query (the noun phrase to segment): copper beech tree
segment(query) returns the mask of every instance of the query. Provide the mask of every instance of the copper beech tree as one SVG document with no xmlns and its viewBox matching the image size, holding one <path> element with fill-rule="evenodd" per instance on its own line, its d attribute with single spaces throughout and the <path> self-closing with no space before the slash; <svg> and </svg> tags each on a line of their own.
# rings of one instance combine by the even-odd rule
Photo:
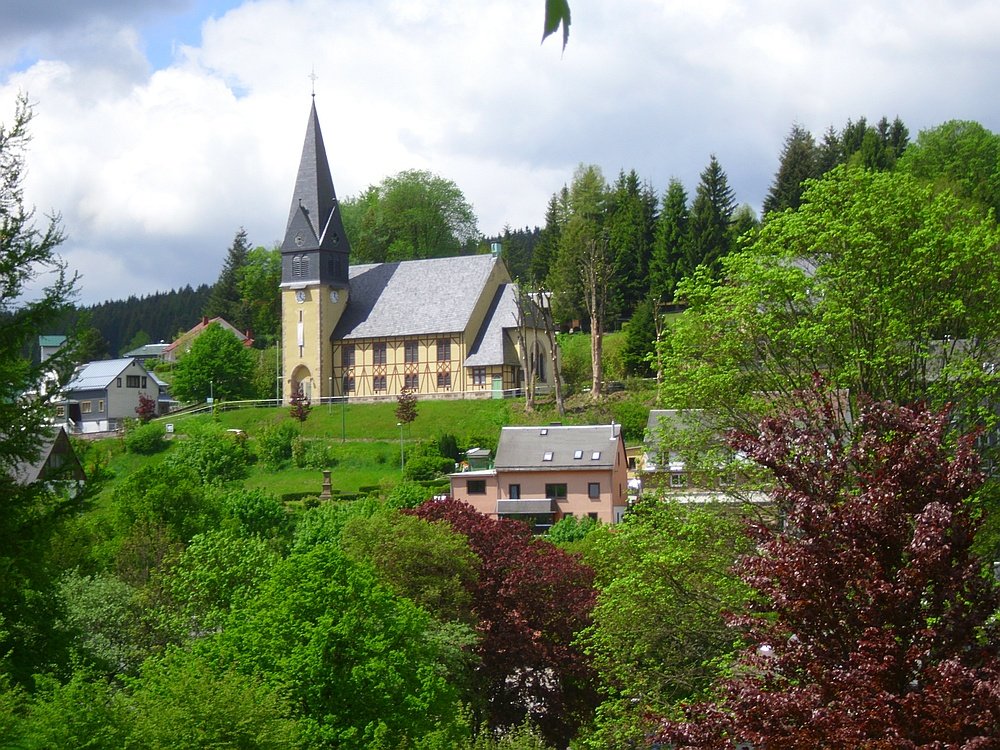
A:
<svg viewBox="0 0 1000 750">
<path fill-rule="evenodd" d="M 588 624 L 595 601 L 594 572 L 575 557 L 547 541 L 534 539 L 528 525 L 508 519 L 492 519 L 477 512 L 472 506 L 455 500 L 429 501 L 410 512 L 428 521 L 446 521 L 454 531 L 466 537 L 479 562 L 478 577 L 471 587 L 472 606 L 481 640 L 475 651 L 482 663 L 476 674 L 476 689 L 491 728 L 516 727 L 528 717 L 537 725 L 549 743 L 565 748 L 581 724 L 590 718 L 598 701 L 594 673 L 575 637 Z"/>
<path fill-rule="evenodd" d="M 762 423 L 758 432 L 733 435 L 732 446 L 771 471 L 776 479 L 775 498 L 786 519 L 783 533 L 761 526 L 752 528 L 758 553 L 743 558 L 737 570 L 758 595 L 750 610 L 732 618 L 732 625 L 742 630 L 748 644 L 727 682 L 719 686 L 718 701 L 686 707 L 686 721 L 664 723 L 660 739 L 679 748 L 731 748 L 735 742 L 748 742 L 759 748 L 1000 748 L 1000 641 L 992 620 L 1000 605 L 996 586 L 969 550 L 978 523 L 971 498 L 983 481 L 970 437 L 951 438 L 949 412 L 879 403 L 864 405 L 851 430 L 845 430 L 828 403 L 817 398 L 812 406 Z"/>
</svg>

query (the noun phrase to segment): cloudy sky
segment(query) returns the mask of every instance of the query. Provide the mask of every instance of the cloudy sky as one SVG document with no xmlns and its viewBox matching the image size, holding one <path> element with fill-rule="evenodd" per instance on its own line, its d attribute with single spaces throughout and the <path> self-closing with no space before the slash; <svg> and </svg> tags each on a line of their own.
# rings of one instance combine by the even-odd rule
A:
<svg viewBox="0 0 1000 750">
<path fill-rule="evenodd" d="M 245 227 L 253 244 L 271 245 L 282 237 L 313 86 L 339 197 L 346 198 L 406 168 L 427 169 L 456 182 L 474 206 L 483 232 L 542 224 L 547 201 L 581 162 L 598 164 L 611 181 L 621 169 L 634 169 L 660 193 L 674 175 L 692 192 L 711 154 L 716 153 L 738 197 L 759 211 L 789 127 L 796 121 L 816 134 L 858 118 L 900 117 L 913 134 L 951 119 L 971 119 L 1000 132 L 1000 4 L 992 0 L 826 0 L 571 0 L 573 22 L 566 52 L 555 37 L 540 45 L 545 0 L 0 0 L 0 121 L 8 122 L 18 92 L 26 92 L 35 106 L 25 197 L 41 215 L 58 211 L 68 237 L 61 254 L 82 275 L 80 302 L 91 303 L 215 280 L 236 230 Z"/>
</svg>

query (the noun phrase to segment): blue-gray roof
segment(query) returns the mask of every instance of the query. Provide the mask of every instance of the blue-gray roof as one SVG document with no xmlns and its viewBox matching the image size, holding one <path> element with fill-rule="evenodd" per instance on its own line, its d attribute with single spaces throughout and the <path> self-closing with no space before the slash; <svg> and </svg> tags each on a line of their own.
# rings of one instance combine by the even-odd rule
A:
<svg viewBox="0 0 1000 750">
<path fill-rule="evenodd" d="M 95 361 L 82 366 L 76 371 L 71 382 L 66 385 L 65 391 L 95 390 L 105 388 L 127 368 L 133 363 L 133 358 L 120 358 L 122 359 Z"/>
<path fill-rule="evenodd" d="M 499 285 L 482 327 L 470 348 L 469 354 L 464 363 L 466 367 L 506 364 L 520 364 L 516 349 L 508 331 L 517 327 L 518 316 L 515 286 L 511 283 Z"/>
<path fill-rule="evenodd" d="M 582 469 L 606 469 L 613 468 L 620 440 L 620 424 L 592 426 L 502 427 L 494 466 L 499 470 Z"/>
<path fill-rule="evenodd" d="M 350 291 L 347 306 L 333 334 L 334 339 L 380 338 L 455 333 L 464 331 L 498 261 L 492 254 L 443 258 L 359 265 L 350 267 Z"/>
</svg>

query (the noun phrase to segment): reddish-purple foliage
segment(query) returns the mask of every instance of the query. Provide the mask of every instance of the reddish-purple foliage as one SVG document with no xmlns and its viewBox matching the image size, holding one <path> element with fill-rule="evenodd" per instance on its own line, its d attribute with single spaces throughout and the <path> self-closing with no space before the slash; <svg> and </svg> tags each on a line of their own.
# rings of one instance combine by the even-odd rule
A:
<svg viewBox="0 0 1000 750">
<path fill-rule="evenodd" d="M 597 700 L 595 677 L 583 652 L 572 643 L 577 632 L 587 625 L 596 599 L 593 570 L 568 553 L 543 540 L 534 539 L 526 525 L 510 520 L 496 520 L 478 513 L 470 505 L 453 500 L 429 501 L 411 512 L 426 520 L 448 522 L 455 531 L 464 535 L 481 562 L 478 579 L 472 594 L 482 640 L 477 650 L 483 664 L 479 676 L 491 727 L 517 725 L 529 714 L 550 742 L 564 748 L 581 723 L 589 719 Z"/>
<path fill-rule="evenodd" d="M 138 397 L 138 404 L 135 409 L 137 417 L 140 423 L 145 424 L 151 420 L 156 415 L 156 400 L 148 396 L 144 393 L 140 393 Z"/>
<path fill-rule="evenodd" d="M 289 400 L 290 412 L 290 416 L 300 422 L 306 421 L 311 410 L 311 402 L 305 395 L 302 387 L 299 385 L 296 390 L 292 393 Z"/>
<path fill-rule="evenodd" d="M 776 500 L 785 514 L 786 531 L 779 534 L 761 526 L 751 528 L 760 553 L 740 561 L 739 575 L 760 594 L 755 610 L 732 619 L 752 644 L 743 655 L 718 704 L 690 707 L 686 724 L 665 724 L 662 739 L 683 747 L 732 747 L 732 740 L 750 741 L 760 748 L 1000 748 L 1000 641 L 987 622 L 1000 605 L 997 589 L 970 551 L 977 520 L 967 501 L 982 481 L 970 438 L 948 443 L 949 412 L 882 404 L 865 406 L 852 431 L 842 430 L 829 407 L 819 400 L 815 408 L 764 421 L 758 434 L 735 434 L 732 446 L 772 471 L 777 480 Z"/>
</svg>

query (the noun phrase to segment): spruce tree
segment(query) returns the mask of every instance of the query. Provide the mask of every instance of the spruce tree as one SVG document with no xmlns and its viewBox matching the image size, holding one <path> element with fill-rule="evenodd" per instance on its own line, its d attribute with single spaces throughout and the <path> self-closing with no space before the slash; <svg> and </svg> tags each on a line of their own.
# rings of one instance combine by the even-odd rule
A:
<svg viewBox="0 0 1000 750">
<path fill-rule="evenodd" d="M 653 300 L 659 302 L 673 301 L 674 289 L 685 271 L 683 261 L 687 254 L 689 210 L 687 203 L 687 193 L 679 179 L 672 178 L 663 197 L 661 210 L 658 218 L 650 268 L 650 293 Z"/>
<path fill-rule="evenodd" d="M 735 207 L 735 196 L 728 184 L 727 176 L 713 153 L 707 167 L 702 171 L 690 215 L 690 242 L 683 270 L 685 276 L 700 265 L 705 265 L 717 271 L 720 259 L 728 254 L 734 244 L 730 229 Z"/>
<path fill-rule="evenodd" d="M 780 159 L 780 164 L 762 208 L 765 215 L 774 211 L 781 211 L 789 208 L 796 209 L 799 205 L 805 179 L 818 177 L 818 150 L 811 132 L 794 123 L 785 140 Z"/>
<path fill-rule="evenodd" d="M 641 182 L 634 169 L 627 173 L 621 172 L 612 190 L 607 225 L 609 260 L 611 266 L 610 297 L 608 304 L 608 321 L 616 321 L 630 317 L 635 308 L 648 292 L 649 282 L 649 269 L 655 225 L 656 198 L 650 186 Z"/>
<path fill-rule="evenodd" d="M 250 315 L 239 288 L 240 271 L 246 263 L 249 250 L 246 230 L 241 227 L 236 234 L 219 277 L 214 286 L 204 311 L 204 315 L 210 318 L 221 317 L 241 331 L 247 331 L 250 326 Z"/>
<path fill-rule="evenodd" d="M 568 199 L 568 190 L 564 187 L 561 194 L 554 194 L 550 199 L 546 212 L 545 225 L 542 229 L 531 259 L 530 270 L 530 276 L 536 284 L 544 283 L 549 275 L 551 267 L 557 254 L 566 203 Z"/>
</svg>

